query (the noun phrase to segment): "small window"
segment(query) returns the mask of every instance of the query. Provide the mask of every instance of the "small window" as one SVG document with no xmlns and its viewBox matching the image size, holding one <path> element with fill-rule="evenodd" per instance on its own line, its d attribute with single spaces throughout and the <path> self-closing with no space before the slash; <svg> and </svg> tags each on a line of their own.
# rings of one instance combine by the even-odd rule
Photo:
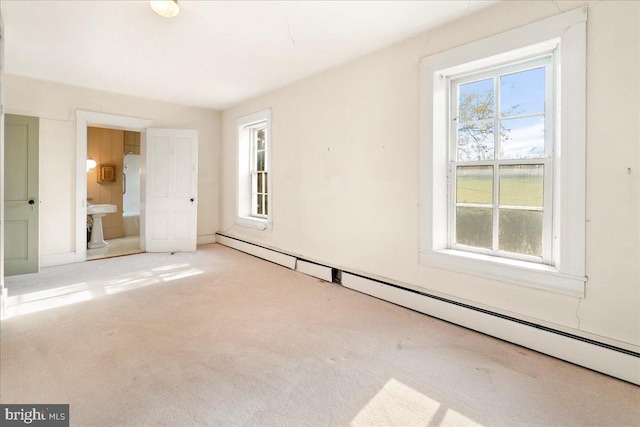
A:
<svg viewBox="0 0 640 427">
<path fill-rule="evenodd" d="M 252 201 L 251 208 L 252 216 L 263 218 L 268 218 L 268 171 L 266 165 L 267 152 L 266 147 L 266 121 L 255 124 L 249 127 L 249 131 L 251 136 L 251 159 Z"/>
<path fill-rule="evenodd" d="M 237 204 L 238 208 L 236 221 L 238 225 L 260 229 L 267 229 L 270 223 L 272 207 L 271 199 L 272 195 L 270 173 L 270 133 L 271 117 L 270 110 L 263 110 L 237 120 L 238 138 L 238 171 Z"/>
</svg>

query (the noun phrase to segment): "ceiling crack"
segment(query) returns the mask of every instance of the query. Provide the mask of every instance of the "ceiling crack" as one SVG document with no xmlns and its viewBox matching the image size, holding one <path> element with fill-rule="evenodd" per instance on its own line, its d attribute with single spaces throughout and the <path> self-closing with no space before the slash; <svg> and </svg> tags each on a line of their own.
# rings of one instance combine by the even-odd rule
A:
<svg viewBox="0 0 640 427">
<path fill-rule="evenodd" d="M 287 25 L 287 29 L 289 37 L 292 43 L 292 48 L 294 56 L 295 59 L 296 55 L 296 42 L 291 32 L 289 19 L 287 15 L 286 19 Z"/>
</svg>

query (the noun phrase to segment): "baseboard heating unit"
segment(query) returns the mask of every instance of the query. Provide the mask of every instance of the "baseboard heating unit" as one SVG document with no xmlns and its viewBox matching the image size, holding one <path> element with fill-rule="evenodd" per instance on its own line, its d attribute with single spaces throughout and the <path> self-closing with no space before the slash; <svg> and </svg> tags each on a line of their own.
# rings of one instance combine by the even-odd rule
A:
<svg viewBox="0 0 640 427">
<path fill-rule="evenodd" d="M 215 240 L 221 244 L 320 279 L 340 284 L 346 287 L 427 315 L 458 325 L 570 362 L 635 384 L 640 385 L 640 353 L 636 352 L 505 315 L 382 281 L 344 270 L 340 270 L 230 236 L 218 233 Z"/>
</svg>

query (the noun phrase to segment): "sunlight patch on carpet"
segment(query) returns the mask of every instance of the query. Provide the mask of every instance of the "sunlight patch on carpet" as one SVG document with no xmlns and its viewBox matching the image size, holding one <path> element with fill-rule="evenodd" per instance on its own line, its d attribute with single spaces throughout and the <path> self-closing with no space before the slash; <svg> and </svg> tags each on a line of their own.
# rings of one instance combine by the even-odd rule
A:
<svg viewBox="0 0 640 427">
<path fill-rule="evenodd" d="M 200 269 L 190 268 L 190 264 L 174 264 L 148 270 L 140 271 L 109 280 L 96 280 L 88 282 L 84 282 L 31 292 L 7 298 L 5 318 L 13 317 L 57 308 L 102 297 L 129 291 L 152 285 L 189 278 L 204 273 Z"/>
<path fill-rule="evenodd" d="M 479 424 L 435 400 L 411 388 L 392 378 L 385 385 L 356 416 L 351 422 L 351 426 L 403 425 L 444 426 L 481 426 Z"/>
</svg>

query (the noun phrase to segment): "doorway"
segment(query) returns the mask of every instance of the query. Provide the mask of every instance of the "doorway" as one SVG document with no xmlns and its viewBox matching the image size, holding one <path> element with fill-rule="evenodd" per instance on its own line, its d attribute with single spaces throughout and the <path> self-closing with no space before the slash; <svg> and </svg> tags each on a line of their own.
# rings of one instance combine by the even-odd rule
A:
<svg viewBox="0 0 640 427">
<path fill-rule="evenodd" d="M 76 261 L 81 261 L 112 256 L 120 250 L 141 252 L 145 251 L 144 242 L 139 236 L 123 236 L 122 240 L 115 242 L 111 238 L 111 252 L 107 249 L 90 253 L 87 246 L 87 225 L 91 225 L 87 210 L 88 206 L 89 190 L 87 169 L 89 156 L 89 136 L 90 128 L 117 130 L 123 133 L 127 132 L 138 133 L 138 150 L 141 156 L 145 151 L 146 139 L 146 129 L 153 125 L 154 121 L 123 116 L 77 110 L 76 115 L 76 139 L 77 143 L 76 182 L 77 193 L 76 206 Z M 114 168 L 113 171 L 117 181 L 119 173 L 120 192 L 124 194 L 124 176 L 122 176 L 124 165 L 124 138 L 120 169 Z M 140 175 L 139 186 L 140 191 L 144 192 L 144 176 Z M 139 225 L 144 224 L 144 211 L 140 211 L 138 218 Z M 101 170 L 98 162 L 96 159 L 96 174 L 100 174 Z M 124 199 L 122 199 L 122 206 L 119 210 L 122 214 L 124 206 Z M 109 163 L 104 163 L 103 166 L 114 166 Z M 95 175 L 92 177 L 97 181 L 99 176 Z M 104 168 L 103 173 L 109 170 Z M 118 188 L 118 182 L 114 185 Z M 124 222 L 122 228 L 124 233 Z"/>
<path fill-rule="evenodd" d="M 132 131 L 89 126 L 87 130 L 87 211 L 87 260 L 97 259 L 141 253 L 140 242 L 140 163 L 141 133 Z M 94 206 L 111 206 L 110 213 L 91 214 Z"/>
<path fill-rule="evenodd" d="M 141 168 L 140 191 L 142 198 L 140 206 L 140 247 L 141 251 L 160 252 L 195 251 L 197 243 L 198 135 L 197 130 L 181 129 L 159 129 L 153 128 L 154 121 L 121 116 L 77 110 L 76 115 L 76 251 L 72 262 L 78 262 L 87 260 L 87 167 L 88 127 L 95 127 L 140 132 L 140 150 Z M 105 170 L 105 177 L 110 170 Z M 115 174 L 115 168 L 110 173 Z"/>
</svg>

